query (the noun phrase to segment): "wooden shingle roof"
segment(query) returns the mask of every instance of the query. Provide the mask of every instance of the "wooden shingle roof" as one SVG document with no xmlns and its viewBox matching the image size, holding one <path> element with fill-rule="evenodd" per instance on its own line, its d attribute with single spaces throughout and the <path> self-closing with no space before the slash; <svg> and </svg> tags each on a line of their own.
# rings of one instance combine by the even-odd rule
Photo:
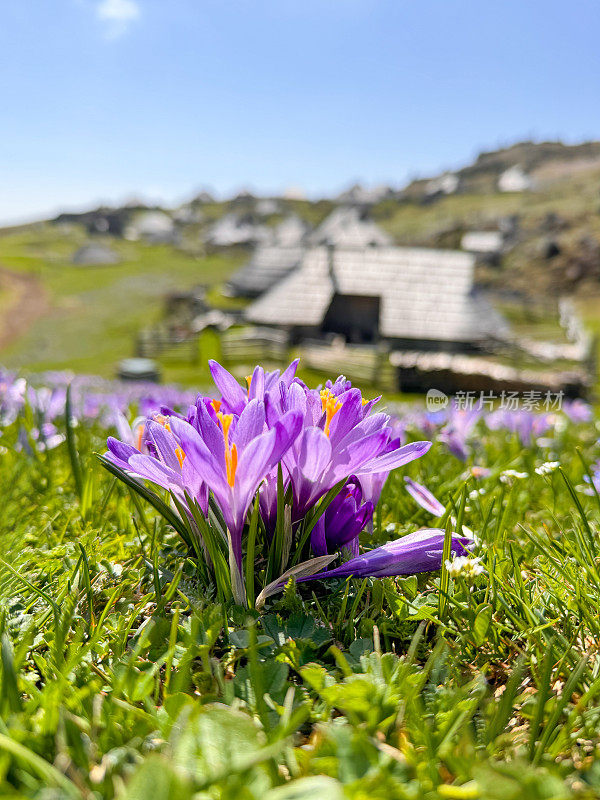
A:
<svg viewBox="0 0 600 800">
<path fill-rule="evenodd" d="M 250 260 L 229 279 L 228 286 L 232 294 L 249 297 L 257 297 L 272 287 L 292 270 L 298 266 L 305 250 L 300 246 L 294 247 L 283 247 L 267 245 L 260 245 L 256 249 Z"/>
<path fill-rule="evenodd" d="M 343 295 L 376 296 L 380 298 L 379 332 L 383 338 L 428 340 L 469 343 L 506 335 L 507 329 L 502 319 L 485 300 L 473 291 L 474 258 L 470 253 L 429 249 L 387 247 L 340 249 L 317 247 L 307 252 L 299 268 L 293 271 L 247 309 L 246 318 L 255 323 L 304 327 L 320 326 L 335 293 Z"/>
</svg>

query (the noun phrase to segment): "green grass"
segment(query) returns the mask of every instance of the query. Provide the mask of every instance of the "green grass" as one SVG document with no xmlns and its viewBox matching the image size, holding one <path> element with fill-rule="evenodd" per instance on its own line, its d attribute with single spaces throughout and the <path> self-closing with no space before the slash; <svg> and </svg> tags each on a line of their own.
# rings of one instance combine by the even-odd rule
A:
<svg viewBox="0 0 600 800">
<path fill-rule="evenodd" d="M 365 535 L 365 544 L 379 542 L 433 523 L 403 490 L 404 473 L 424 483 L 476 534 L 485 571 L 472 585 L 444 574 L 307 587 L 270 599 L 262 615 L 216 602 L 213 587 L 171 529 L 147 506 L 137 502 L 101 468 L 92 453 L 103 449 L 101 430 L 84 426 L 75 429 L 84 482 L 79 500 L 65 443 L 49 453 L 14 452 L 15 428 L 3 429 L 1 461 L 4 512 L 0 519 L 0 796 L 26 798 L 262 798 L 329 798 L 474 799 L 598 797 L 600 790 L 600 585 L 599 498 L 583 493 L 585 464 L 598 458 L 597 431 L 592 425 L 562 427 L 541 445 L 526 448 L 505 433 L 477 429 L 471 463 L 463 465 L 436 443 L 428 455 L 390 477 L 379 507 L 372 537 Z M 534 467 L 559 458 L 562 470 L 540 477 Z M 469 465 L 489 466 L 492 475 L 475 481 Z M 528 479 L 500 478 L 506 468 L 527 473 Z"/>
</svg>

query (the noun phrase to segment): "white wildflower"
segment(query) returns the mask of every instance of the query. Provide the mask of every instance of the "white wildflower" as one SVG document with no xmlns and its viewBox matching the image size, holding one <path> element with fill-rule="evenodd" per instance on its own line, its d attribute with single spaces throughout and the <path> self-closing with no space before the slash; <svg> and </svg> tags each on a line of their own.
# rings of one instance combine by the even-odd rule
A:
<svg viewBox="0 0 600 800">
<path fill-rule="evenodd" d="M 511 469 L 507 469 L 502 472 L 499 477 L 501 482 L 507 484 L 511 484 L 515 480 L 522 480 L 528 478 L 529 474 L 525 472 L 521 472 Z"/>
<path fill-rule="evenodd" d="M 476 577 L 484 572 L 484 568 L 481 563 L 481 558 L 474 558 L 467 556 L 455 556 L 453 560 L 447 560 L 445 563 L 446 568 L 451 577 L 456 578 L 461 577 L 468 581 L 472 580 Z"/>
<path fill-rule="evenodd" d="M 535 472 L 539 475 L 547 475 L 551 473 L 557 469 L 560 465 L 560 461 L 551 461 L 543 463 L 540 467 L 535 468 Z"/>
</svg>

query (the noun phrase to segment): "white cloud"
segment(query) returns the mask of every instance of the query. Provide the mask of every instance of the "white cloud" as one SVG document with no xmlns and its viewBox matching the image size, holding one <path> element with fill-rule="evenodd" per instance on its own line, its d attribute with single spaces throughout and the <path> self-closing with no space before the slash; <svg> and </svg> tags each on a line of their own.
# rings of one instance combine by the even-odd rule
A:
<svg viewBox="0 0 600 800">
<path fill-rule="evenodd" d="M 137 20 L 141 14 L 141 10 L 136 0 L 102 0 L 96 7 L 96 12 L 97 18 L 107 26 L 107 35 L 111 38 L 115 38 L 125 33 L 131 24 Z"/>
</svg>

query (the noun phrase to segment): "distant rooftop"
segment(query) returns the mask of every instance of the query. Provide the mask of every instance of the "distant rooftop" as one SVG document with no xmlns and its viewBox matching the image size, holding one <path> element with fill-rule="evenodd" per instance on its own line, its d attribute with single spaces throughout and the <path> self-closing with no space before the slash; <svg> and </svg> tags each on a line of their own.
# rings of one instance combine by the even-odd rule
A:
<svg viewBox="0 0 600 800">
<path fill-rule="evenodd" d="M 258 224 L 244 216 L 231 212 L 222 217 L 213 224 L 206 237 L 207 243 L 217 246 L 228 246 L 270 241 L 272 235 L 271 231 L 266 225 Z"/>
<path fill-rule="evenodd" d="M 304 251 L 302 246 L 288 247 L 261 245 L 256 250 L 248 263 L 235 273 L 228 282 L 228 287 L 231 293 L 238 296 L 257 297 L 269 289 L 300 264 Z"/>
<path fill-rule="evenodd" d="M 335 198 L 338 203 L 362 205 L 372 205 L 394 195 L 394 191 L 390 186 L 383 184 L 369 188 L 357 183 L 341 193 Z"/>
<path fill-rule="evenodd" d="M 364 217 L 356 207 L 350 206 L 342 206 L 335 209 L 310 236 L 310 244 L 319 245 L 326 244 L 338 247 L 351 247 L 384 246 L 392 244 L 392 238 L 380 228 L 375 222 Z"/>
</svg>

